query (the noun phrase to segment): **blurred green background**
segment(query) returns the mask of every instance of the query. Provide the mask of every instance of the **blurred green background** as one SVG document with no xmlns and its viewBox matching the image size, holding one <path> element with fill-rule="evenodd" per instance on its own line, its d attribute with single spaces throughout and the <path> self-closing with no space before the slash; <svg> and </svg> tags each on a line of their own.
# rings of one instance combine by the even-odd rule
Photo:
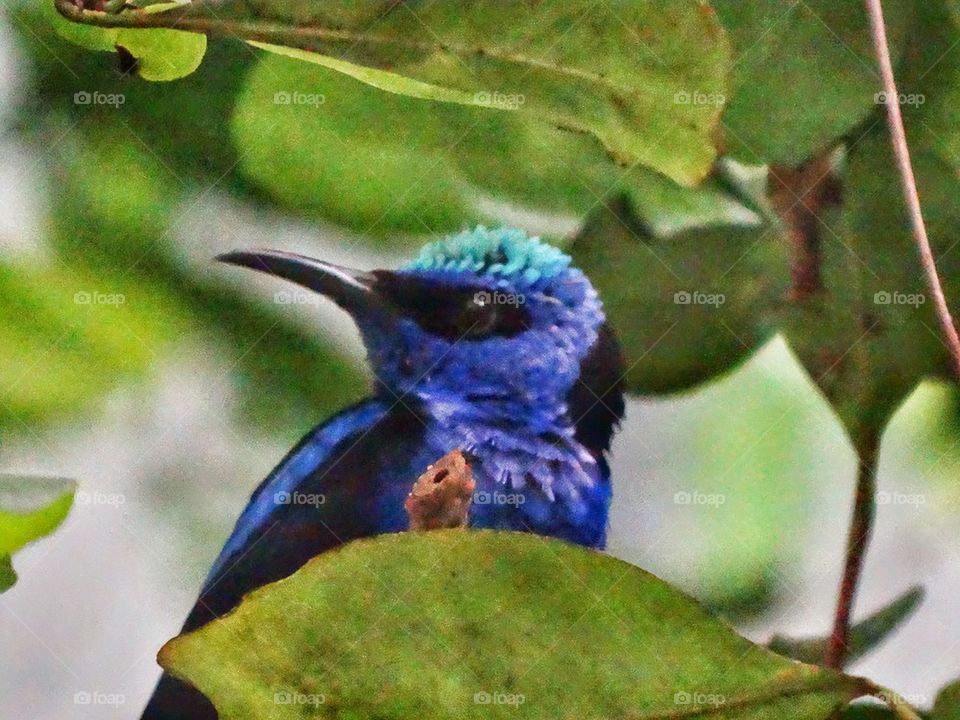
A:
<svg viewBox="0 0 960 720">
<path fill-rule="evenodd" d="M 481 219 L 519 223 L 562 244 L 577 225 L 566 201 L 533 214 L 492 196 L 464 203 L 465 178 L 438 159 L 406 150 L 404 137 L 366 138 L 363 109 L 339 115 L 319 105 L 327 125 L 246 113 L 230 126 L 239 97 L 288 82 L 289 64 L 261 61 L 254 49 L 227 41 L 213 43 L 199 71 L 176 83 L 150 83 L 124 74 L 115 55 L 83 51 L 58 38 L 34 4 L 8 3 L 0 27 L 0 87 L 3 109 L 0 157 L 0 466 L 4 471 L 59 474 L 79 478 L 77 504 L 61 531 L 17 556 L 20 583 L 0 600 L 0 632 L 8 660 L 0 671 L 0 717 L 135 717 L 158 673 L 153 654 L 177 629 L 208 567 L 251 491 L 293 442 L 317 422 L 367 392 L 360 342 L 346 319 L 327 305 L 290 302 L 283 286 L 212 264 L 214 254 L 237 247 L 273 246 L 361 267 L 394 266 L 428 237 Z M 686 588 L 758 640 L 773 633 L 820 634 L 829 628 L 853 487 L 854 457 L 835 417 L 782 341 L 775 337 L 741 367 L 706 386 L 678 396 L 634 398 L 614 448 L 615 495 L 609 551 Z M 881 463 L 878 529 L 858 606 L 866 613 L 918 581 L 930 594 L 914 621 L 855 669 L 923 704 L 960 668 L 955 622 L 960 585 L 960 484 L 960 396 L 946 385 L 924 384 L 909 400 L 886 433 Z M 422 114 L 417 132 L 444 133 L 428 104 L 402 101 Z M 478 163 L 510 152 L 471 145 L 471 135 L 461 150 Z M 98 691 L 124 699 L 115 707 L 86 706 L 81 695 Z M 313 178 L 311 182 L 274 185 L 250 180 L 283 173 Z M 333 102 L 349 80 L 327 78 L 324 104 Z M 275 138 L 263 146 L 237 142 L 232 132 Z M 387 214 L 373 210 L 384 192 L 397 194 Z M 333 155 L 350 157 L 325 174 L 314 171 Z M 84 102 L 84 93 L 124 98 L 112 103 Z"/>
</svg>

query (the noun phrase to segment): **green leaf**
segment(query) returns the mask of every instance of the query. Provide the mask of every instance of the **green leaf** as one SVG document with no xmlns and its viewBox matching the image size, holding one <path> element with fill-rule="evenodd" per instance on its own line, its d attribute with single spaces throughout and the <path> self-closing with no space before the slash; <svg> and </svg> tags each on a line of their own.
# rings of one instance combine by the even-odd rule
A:
<svg viewBox="0 0 960 720">
<path fill-rule="evenodd" d="M 257 48 L 299 61 L 312 63 L 347 76 L 379 90 L 419 99 L 468 105 L 478 105 L 475 94 L 443 88 L 397 74 L 344 61 L 339 59 L 300 49 L 249 40 L 249 44 Z"/>
<path fill-rule="evenodd" d="M 25 545 L 50 533 L 63 522 L 72 504 L 76 485 L 73 481 L 58 478 L 0 475 L 0 592 L 5 591 L 16 582 L 16 574 L 12 566 L 10 556 Z"/>
<path fill-rule="evenodd" d="M 715 9 L 734 46 L 733 91 L 723 118 L 727 151 L 744 162 L 796 165 L 833 146 L 838 139 L 851 132 L 878 108 L 874 99 L 881 86 L 863 0 L 809 0 L 785 3 L 781 0 L 712 0 Z M 910 0 L 884 0 L 884 10 L 895 58 L 906 44 L 912 24 L 913 4 Z"/>
<path fill-rule="evenodd" d="M 202 29 L 286 48 L 285 54 L 312 61 L 389 91 L 526 114 L 542 123 L 591 135 L 614 162 L 627 168 L 641 162 L 683 184 L 695 184 L 706 175 L 716 155 L 712 137 L 725 99 L 729 49 L 715 17 L 700 0 L 654 0 L 641 4 L 621 0 L 600 6 L 585 1 L 540 3 L 535 9 L 520 1 L 463 4 L 448 0 L 399 9 L 368 1 L 351 10 L 310 3 L 289 8 L 285 5 L 232 3 L 209 14 L 200 2 L 191 3 L 186 12 L 154 13 L 147 18 L 135 10 L 112 15 L 65 9 L 74 20 L 123 27 L 144 25 Z"/>
<path fill-rule="evenodd" d="M 656 229 L 668 230 L 691 224 L 706 224 L 723 212 L 741 221 L 755 216 L 712 187 L 690 191 L 640 166 L 627 171 L 614 167 L 590 137 L 546 127 L 522 113 L 494 113 L 484 109 L 447 104 L 431 104 L 361 86 L 343 76 L 308 67 L 284 58 L 267 56 L 253 70 L 237 103 L 231 126 L 243 174 L 285 207 L 305 217 L 337 221 L 361 232 L 363 237 L 382 236 L 397 244 L 396 233 L 420 235 L 453 231 L 475 221 L 502 222 L 501 206 L 490 207 L 490 200 L 532 213 L 560 213 L 574 220 L 619 190 L 644 209 Z M 526 216 L 510 221 L 524 223 Z"/>
<path fill-rule="evenodd" d="M 122 47 L 138 60 L 137 70 L 140 76 L 147 80 L 158 81 L 170 81 L 189 75 L 199 66 L 206 50 L 207 38 L 202 34 L 162 28 L 138 30 L 113 27 L 109 28 L 84 25 L 66 19 L 56 11 L 52 0 L 44 0 L 43 6 L 58 34 L 69 41 L 91 50 L 113 52 Z"/>
<path fill-rule="evenodd" d="M 8 475 L 0 474 L 0 594 L 15 584 L 17 577 L 11 562 L 11 555 L 27 544 L 49 534 L 63 522 L 72 505 L 76 485 L 73 481 L 60 478 Z"/>
<path fill-rule="evenodd" d="M 912 588 L 885 607 L 875 612 L 852 627 L 850 633 L 847 663 L 849 665 L 875 648 L 902 625 L 915 611 L 923 600 L 924 592 L 921 587 L 917 586 Z M 768 643 L 768 647 L 775 652 L 808 663 L 819 663 L 825 655 L 830 639 L 822 637 L 818 638 L 794 639 L 776 634 Z"/>
<path fill-rule="evenodd" d="M 571 248 L 575 263 L 590 277 L 604 301 L 605 310 L 618 333 L 626 352 L 627 384 L 632 391 L 642 393 L 664 393 L 688 388 L 732 368 L 775 331 L 778 306 L 785 302 L 789 288 L 788 252 L 780 230 L 754 215 L 754 223 L 733 223 L 726 212 L 699 227 L 681 228 L 673 234 L 655 234 L 648 221 L 624 201 L 593 212 Z"/>
<path fill-rule="evenodd" d="M 158 655 L 162 666 L 207 693 L 225 719 L 316 717 L 440 718 L 459 717 L 676 717 L 678 713 L 729 718 L 821 719 L 864 691 L 863 681 L 827 670 L 788 661 L 740 637 L 693 602 L 650 574 L 603 554 L 526 533 L 437 531 L 395 534 L 353 543 L 314 559 L 291 577 L 253 592 L 229 615 L 168 643 Z"/>
<path fill-rule="evenodd" d="M 931 714 L 932 720 L 956 720 L 960 719 L 960 681 L 955 681 L 942 689 L 938 694 Z"/>
<path fill-rule="evenodd" d="M 4 592 L 15 584 L 17 579 L 17 575 L 12 566 L 10 555 L 0 556 L 0 593 Z"/>
<path fill-rule="evenodd" d="M 821 219 L 830 232 L 824 233 L 823 266 L 825 292 L 791 307 L 788 334 L 792 345 L 856 438 L 863 428 L 881 428 L 924 376 L 949 373 L 949 356 L 940 338 L 938 326 L 917 257 L 888 138 L 879 133 L 861 141 L 854 149 L 844 178 L 846 202 L 839 219 Z M 960 211 L 954 201 L 960 188 L 955 173 L 939 159 L 917 147 L 913 154 L 919 188 L 924 198 L 927 224 L 935 255 L 941 257 L 940 272 L 951 290 L 960 270 L 960 256 L 944 252 L 953 245 L 960 222 Z"/>
<path fill-rule="evenodd" d="M 254 68 L 237 101 L 230 128 L 236 145 L 241 151 L 239 167 L 245 176 L 280 204 L 307 218 L 334 221 L 368 235 L 395 237 L 397 233 L 420 235 L 452 231 L 471 219 L 464 183 L 446 149 L 445 141 L 453 142 L 455 129 L 438 122 L 435 113 L 442 110 L 447 117 L 466 109 L 455 106 L 438 106 L 368 88 L 344 77 L 285 58 L 266 56 Z"/>
</svg>

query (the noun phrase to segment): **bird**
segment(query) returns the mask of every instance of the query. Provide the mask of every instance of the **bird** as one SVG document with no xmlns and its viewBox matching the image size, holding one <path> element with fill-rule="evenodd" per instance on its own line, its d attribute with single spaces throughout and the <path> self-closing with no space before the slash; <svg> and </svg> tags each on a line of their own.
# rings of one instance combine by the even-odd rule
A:
<svg viewBox="0 0 960 720">
<path fill-rule="evenodd" d="M 531 532 L 594 548 L 605 548 L 612 489 L 608 456 L 612 437 L 624 414 L 624 359 L 597 292 L 586 276 L 563 251 L 518 229 L 476 227 L 428 243 L 410 263 L 396 270 L 359 271 L 277 249 L 236 251 L 217 256 L 221 262 L 271 274 L 329 298 L 351 315 L 363 340 L 373 381 L 372 395 L 311 430 L 257 487 L 211 569 L 181 632 L 189 632 L 229 612 L 253 589 L 288 576 L 318 554 L 358 538 L 409 529 L 403 505 L 414 481 L 429 465 L 455 449 L 467 456 L 476 485 L 468 521 L 471 527 Z M 218 716 L 212 704 L 193 687 L 165 673 L 146 707 L 142 720 L 211 720 Z"/>
</svg>

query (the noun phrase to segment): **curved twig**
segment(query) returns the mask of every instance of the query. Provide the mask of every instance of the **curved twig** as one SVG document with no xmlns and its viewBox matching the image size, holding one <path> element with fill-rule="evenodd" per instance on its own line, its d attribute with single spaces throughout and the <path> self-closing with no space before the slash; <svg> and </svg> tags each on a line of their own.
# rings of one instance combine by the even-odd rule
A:
<svg viewBox="0 0 960 720">
<path fill-rule="evenodd" d="M 938 273 L 924 222 L 899 102 L 899 95 L 893 72 L 881 0 L 866 0 L 873 39 L 883 81 L 889 127 L 914 236 L 929 288 L 934 300 L 934 306 L 953 360 L 958 379 L 960 379 L 960 338 L 949 309 Z"/>
</svg>

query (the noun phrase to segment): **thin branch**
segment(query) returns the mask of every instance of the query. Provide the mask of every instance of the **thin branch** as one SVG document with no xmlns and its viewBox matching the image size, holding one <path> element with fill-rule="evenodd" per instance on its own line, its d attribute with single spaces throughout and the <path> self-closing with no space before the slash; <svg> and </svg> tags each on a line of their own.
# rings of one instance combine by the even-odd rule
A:
<svg viewBox="0 0 960 720">
<path fill-rule="evenodd" d="M 850 646 L 850 624 L 853 606 L 872 529 L 875 512 L 876 477 L 879 443 L 878 432 L 866 431 L 867 438 L 856 443 L 859 460 L 859 468 L 853 513 L 848 536 L 845 566 L 838 597 L 833 628 L 823 663 L 832 668 L 841 669 L 845 664 Z"/>
<path fill-rule="evenodd" d="M 934 302 L 935 309 L 953 359 L 958 379 L 960 379 L 960 339 L 944 294 L 927 234 L 913 170 L 891 61 L 881 0 L 866 0 L 874 44 L 882 75 L 888 119 L 893 147 L 901 176 L 904 194 L 916 243 L 920 252 L 921 261 Z"/>
</svg>

